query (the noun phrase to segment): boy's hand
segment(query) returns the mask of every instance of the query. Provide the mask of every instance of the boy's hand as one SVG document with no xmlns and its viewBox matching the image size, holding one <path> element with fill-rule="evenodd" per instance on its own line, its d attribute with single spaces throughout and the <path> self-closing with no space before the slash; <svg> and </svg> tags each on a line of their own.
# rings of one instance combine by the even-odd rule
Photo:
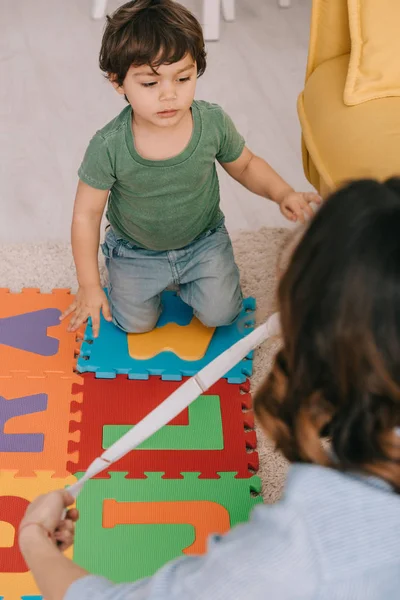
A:
<svg viewBox="0 0 400 600">
<path fill-rule="evenodd" d="M 102 311 L 104 318 L 108 321 L 112 320 L 111 314 L 107 297 L 100 285 L 92 287 L 80 287 L 75 297 L 75 300 L 61 316 L 59 320 L 62 320 L 72 313 L 75 313 L 71 319 L 69 324 L 67 330 L 71 332 L 76 331 L 81 325 L 87 321 L 88 317 L 91 317 L 92 321 L 93 338 L 98 337 L 100 325 L 100 311 Z"/>
<path fill-rule="evenodd" d="M 28 550 L 30 545 L 35 544 L 35 528 L 42 532 L 47 532 L 50 539 L 57 544 L 60 550 L 64 551 L 73 544 L 75 529 L 75 523 L 79 517 L 79 512 L 75 509 L 71 509 L 67 511 L 65 518 L 61 520 L 63 510 L 74 503 L 74 499 L 67 490 L 58 490 L 38 497 L 29 505 L 23 518 L 20 524 L 19 542 L 22 550 Z"/>
<path fill-rule="evenodd" d="M 306 216 L 313 217 L 314 212 L 310 205 L 311 203 L 320 204 L 322 200 L 318 194 L 310 192 L 308 193 L 299 193 L 301 192 L 289 191 L 283 198 L 279 204 L 282 214 L 288 219 L 292 221 L 299 221 L 304 224 Z"/>
</svg>

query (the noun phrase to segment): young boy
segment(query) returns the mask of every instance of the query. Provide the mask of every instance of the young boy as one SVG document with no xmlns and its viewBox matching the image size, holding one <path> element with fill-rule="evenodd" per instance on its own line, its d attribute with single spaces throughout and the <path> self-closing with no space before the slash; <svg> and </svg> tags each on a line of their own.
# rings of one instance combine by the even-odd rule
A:
<svg viewBox="0 0 400 600">
<path fill-rule="evenodd" d="M 235 179 L 251 191 L 278 203 L 283 214 L 290 220 L 304 220 L 304 214 L 313 215 L 310 203 L 321 201 L 316 194 L 295 192 L 264 160 L 252 154 L 227 114 L 217 105 L 194 100 L 197 78 L 205 72 L 206 56 L 201 26 L 188 10 L 173 0 L 135 0 L 124 5 L 110 17 L 104 33 L 100 55 L 100 66 L 118 93 L 130 103 L 123 111 L 92 138 L 79 171 L 79 181 L 72 222 L 72 244 L 79 286 L 75 301 L 60 318 L 73 313 L 68 330 L 74 331 L 91 316 L 94 338 L 98 336 L 101 310 L 105 318 L 127 332 L 145 332 L 154 328 L 161 313 L 160 293 L 171 285 L 179 286 L 181 299 L 192 307 L 196 316 L 207 326 L 219 326 L 231 324 L 241 311 L 242 299 L 239 274 L 221 209 L 216 161 Z M 101 218 L 108 199 L 107 217 L 110 224 L 102 247 L 109 276 L 108 300 L 101 286 L 98 263 Z"/>
</svg>

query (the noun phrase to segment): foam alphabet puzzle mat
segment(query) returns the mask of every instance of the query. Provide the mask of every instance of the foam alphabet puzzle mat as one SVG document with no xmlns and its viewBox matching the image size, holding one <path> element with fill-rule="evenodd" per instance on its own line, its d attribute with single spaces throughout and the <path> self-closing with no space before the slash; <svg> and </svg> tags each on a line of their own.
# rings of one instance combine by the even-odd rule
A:
<svg viewBox="0 0 400 600">
<path fill-rule="evenodd" d="M 189 355 L 188 351 L 183 348 L 190 346 L 190 340 L 194 339 L 193 343 L 200 338 L 192 335 L 198 330 L 198 325 L 192 320 L 187 326 L 181 326 L 181 335 L 175 335 L 168 347 L 170 351 L 164 352 L 165 344 L 160 342 L 159 352 L 150 358 L 141 360 L 131 357 L 132 347 L 131 337 L 102 318 L 99 338 L 93 339 L 91 325 L 87 326 L 85 336 L 77 362 L 77 368 L 80 373 L 94 372 L 97 378 L 112 378 L 119 374 L 127 374 L 130 379 L 148 379 L 150 375 L 160 376 L 164 380 L 180 380 L 185 376 L 193 376 L 221 353 L 254 329 L 255 319 L 255 300 L 251 298 L 246 298 L 243 303 L 243 310 L 236 322 L 229 326 L 220 327 L 216 328 L 206 351 L 202 358 L 194 360 L 185 360 L 178 354 Z M 246 358 L 232 368 L 225 376 L 230 383 L 243 383 L 252 373 L 252 352 Z M 147 344 L 152 346 L 151 355 L 156 352 L 154 345 L 163 326 L 152 332 L 145 334 L 141 334 L 142 338 L 150 340 Z M 169 324 L 174 317 L 174 313 L 164 317 Z M 178 297 L 177 304 L 185 305 Z M 195 358 L 198 353 L 198 349 L 191 356 Z M 178 344 L 177 350 L 175 353 L 175 344 Z M 181 309 L 187 311 L 186 305 Z M 174 303 L 174 311 L 178 309 Z M 174 292 L 164 292 L 168 295 Z"/>
<path fill-rule="evenodd" d="M 190 376 L 207 364 L 220 353 L 253 329 L 255 316 L 255 301 L 251 298 L 244 301 L 242 314 L 235 324 L 226 328 L 207 329 L 194 319 L 192 310 L 174 293 L 166 292 L 163 298 L 164 309 L 153 335 L 129 336 L 103 320 L 100 338 L 92 341 L 90 325 L 77 335 L 67 332 L 67 322 L 60 322 L 59 317 L 73 299 L 68 290 L 55 290 L 50 294 L 42 294 L 36 289 L 13 293 L 0 288 L 0 600 L 43 600 L 18 548 L 18 527 L 29 503 L 39 495 L 75 483 L 93 460 L 160 404 Z M 246 521 L 253 507 L 262 501 L 260 480 L 255 475 L 259 466 L 249 379 L 252 369 L 252 352 L 248 357 L 144 443 L 85 485 L 77 503 L 81 514 L 73 546 L 66 555 L 91 572 L 108 577 L 115 582 L 132 581 L 151 574 L 173 558 L 205 553 L 209 535 L 225 533 L 236 524 Z M 77 354 L 80 373 L 74 371 Z"/>
</svg>

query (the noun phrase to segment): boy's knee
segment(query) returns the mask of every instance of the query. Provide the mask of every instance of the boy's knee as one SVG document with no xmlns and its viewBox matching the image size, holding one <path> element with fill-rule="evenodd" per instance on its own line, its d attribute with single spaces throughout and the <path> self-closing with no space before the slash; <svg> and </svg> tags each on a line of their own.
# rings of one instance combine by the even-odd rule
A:
<svg viewBox="0 0 400 600">
<path fill-rule="evenodd" d="M 123 331 L 127 333 L 147 333 L 153 330 L 156 326 L 157 320 L 153 321 L 150 323 L 142 322 L 138 322 L 128 319 L 121 320 L 122 322 L 114 318 L 113 319 L 114 324 Z"/>
<path fill-rule="evenodd" d="M 145 319 L 136 315 L 116 315 L 113 311 L 113 321 L 116 326 L 123 331 L 127 333 L 147 333 L 153 330 L 158 322 L 159 315 L 152 316 Z"/>
<path fill-rule="evenodd" d="M 226 306 L 222 306 L 218 308 L 210 307 L 210 310 L 201 314 L 196 314 L 197 318 L 207 327 L 217 327 L 226 326 L 230 325 L 235 322 L 241 312 L 242 304 L 236 303 L 235 304 Z"/>
<path fill-rule="evenodd" d="M 110 294 L 110 306 L 113 322 L 117 327 L 126 333 L 146 333 L 152 331 L 155 327 L 161 314 L 161 307 L 155 303 L 140 303 L 126 302 L 124 297 L 118 297 L 114 294 Z"/>
</svg>

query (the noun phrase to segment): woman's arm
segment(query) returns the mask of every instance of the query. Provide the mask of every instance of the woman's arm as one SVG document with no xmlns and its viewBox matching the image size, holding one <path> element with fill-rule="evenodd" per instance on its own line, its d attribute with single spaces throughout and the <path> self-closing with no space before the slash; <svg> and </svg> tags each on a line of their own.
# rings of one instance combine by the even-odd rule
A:
<svg viewBox="0 0 400 600">
<path fill-rule="evenodd" d="M 33 575 L 38 586 L 43 596 L 47 600 L 63 600 L 68 588 L 77 580 L 88 575 L 88 572 L 83 569 L 64 556 L 57 547 L 52 539 L 48 537 L 44 529 L 39 525 L 31 525 L 22 530 L 20 534 L 20 548 L 26 562 Z"/>
<path fill-rule="evenodd" d="M 73 543 L 75 524 L 79 517 L 78 511 L 74 509 L 67 511 L 65 520 L 61 518 L 65 509 L 74 503 L 74 498 L 65 490 L 59 490 L 39 497 L 30 504 L 19 527 L 19 544 L 21 552 L 39 587 L 43 596 L 48 600 L 62 600 L 71 584 L 77 580 L 88 575 L 86 571 L 75 564 L 61 553 Z"/>
</svg>

